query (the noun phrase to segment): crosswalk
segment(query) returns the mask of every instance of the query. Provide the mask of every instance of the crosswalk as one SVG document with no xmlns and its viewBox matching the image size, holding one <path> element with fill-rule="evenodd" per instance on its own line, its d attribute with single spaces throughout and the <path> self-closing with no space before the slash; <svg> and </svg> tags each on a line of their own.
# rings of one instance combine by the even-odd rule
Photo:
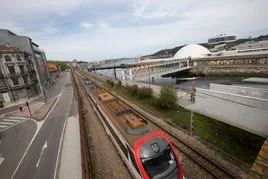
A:
<svg viewBox="0 0 268 179">
<path fill-rule="evenodd" d="M 7 116 L 3 116 L 5 117 L 0 117 L 0 132 L 6 129 L 16 125 L 26 120 L 27 120 L 27 118 L 19 117 Z"/>
</svg>

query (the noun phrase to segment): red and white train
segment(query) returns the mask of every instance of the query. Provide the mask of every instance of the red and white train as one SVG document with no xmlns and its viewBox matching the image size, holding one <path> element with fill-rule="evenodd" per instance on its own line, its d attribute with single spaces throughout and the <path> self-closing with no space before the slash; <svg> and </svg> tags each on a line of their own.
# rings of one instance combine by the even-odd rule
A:
<svg viewBox="0 0 268 179">
<path fill-rule="evenodd" d="M 167 179 L 183 179 L 183 173 L 181 163 L 170 141 L 162 131 L 157 131 L 151 128 L 150 127 L 145 119 L 106 91 L 96 86 L 90 81 L 86 81 L 85 86 L 89 93 L 90 99 L 95 111 L 103 125 L 107 133 L 110 137 L 118 151 L 133 177 L 138 179 L 142 178 L 147 179 L 151 178 L 156 179 L 164 178 Z"/>
</svg>

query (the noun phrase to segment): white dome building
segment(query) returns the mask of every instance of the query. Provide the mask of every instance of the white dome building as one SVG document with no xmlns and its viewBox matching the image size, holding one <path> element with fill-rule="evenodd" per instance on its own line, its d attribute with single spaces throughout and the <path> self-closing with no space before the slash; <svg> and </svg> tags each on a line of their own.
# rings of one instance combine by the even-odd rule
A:
<svg viewBox="0 0 268 179">
<path fill-rule="evenodd" d="M 187 58 L 189 57 L 194 58 L 202 58 L 207 57 L 211 55 L 211 52 L 206 48 L 200 45 L 194 44 L 189 44 L 191 45 L 187 45 L 182 48 L 175 54 L 173 58 L 178 59 L 183 58 Z"/>
</svg>

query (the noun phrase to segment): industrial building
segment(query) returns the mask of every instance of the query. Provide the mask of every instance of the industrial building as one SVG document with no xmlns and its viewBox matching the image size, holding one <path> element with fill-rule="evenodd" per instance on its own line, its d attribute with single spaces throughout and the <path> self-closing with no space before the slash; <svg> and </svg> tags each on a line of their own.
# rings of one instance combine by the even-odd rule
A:
<svg viewBox="0 0 268 179">
<path fill-rule="evenodd" d="M 218 35 L 214 37 L 208 39 L 208 44 L 217 44 L 229 42 L 232 42 L 236 40 L 236 36 L 235 35 L 231 35 L 222 34 Z"/>
</svg>

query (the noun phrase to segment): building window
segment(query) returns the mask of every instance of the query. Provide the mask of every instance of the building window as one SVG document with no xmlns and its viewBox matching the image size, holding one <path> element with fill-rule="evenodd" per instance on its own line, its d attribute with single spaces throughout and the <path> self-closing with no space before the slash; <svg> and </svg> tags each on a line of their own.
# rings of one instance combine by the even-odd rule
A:
<svg viewBox="0 0 268 179">
<path fill-rule="evenodd" d="M 6 83 L 4 79 L 0 79 L 0 87 L 6 87 Z"/>
<path fill-rule="evenodd" d="M 19 83 L 18 78 L 12 78 L 13 84 L 14 85 L 19 85 Z"/>
<path fill-rule="evenodd" d="M 25 77 L 23 77 L 24 84 L 27 84 L 28 83 L 28 79 L 26 75 Z"/>
<path fill-rule="evenodd" d="M 25 73 L 24 68 L 24 66 L 23 65 L 19 65 L 19 67 L 22 75 L 23 74 Z"/>
<path fill-rule="evenodd" d="M 8 55 L 5 56 L 5 61 L 7 62 L 11 62 L 11 57 Z"/>
<path fill-rule="evenodd" d="M 8 66 L 9 72 L 12 76 L 13 74 L 14 76 L 15 72 L 14 66 Z"/>
<path fill-rule="evenodd" d="M 17 55 L 17 61 L 21 61 L 21 56 L 19 55 Z"/>
</svg>

